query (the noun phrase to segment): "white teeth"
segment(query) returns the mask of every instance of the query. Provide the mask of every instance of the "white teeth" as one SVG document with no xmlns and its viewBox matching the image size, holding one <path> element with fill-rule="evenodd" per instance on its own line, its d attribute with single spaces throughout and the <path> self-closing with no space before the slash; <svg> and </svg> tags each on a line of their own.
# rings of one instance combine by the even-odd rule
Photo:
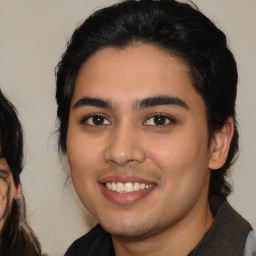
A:
<svg viewBox="0 0 256 256">
<path fill-rule="evenodd" d="M 134 191 L 139 191 L 141 188 L 141 184 L 137 182 L 134 184 Z"/>
<path fill-rule="evenodd" d="M 111 183 L 106 183 L 106 187 L 111 190 L 112 188 L 112 187 Z"/>
<path fill-rule="evenodd" d="M 117 187 L 116 183 L 112 182 L 111 187 L 112 192 L 113 191 L 117 191 Z"/>
<path fill-rule="evenodd" d="M 116 186 L 117 188 L 117 192 L 121 192 L 120 193 L 125 191 L 125 187 L 123 183 L 119 182 L 118 182 Z"/>
<path fill-rule="evenodd" d="M 126 183 L 125 184 L 125 192 L 128 193 L 133 192 L 134 188 L 133 184 L 130 182 Z"/>
<path fill-rule="evenodd" d="M 116 183 L 114 182 L 110 183 L 106 183 L 106 188 L 108 188 L 110 190 L 115 191 L 119 193 L 129 193 L 141 190 L 147 189 L 151 189 L 153 186 L 152 184 L 148 184 L 136 182 L 134 183 L 129 182 L 125 183 L 119 182 Z"/>
</svg>

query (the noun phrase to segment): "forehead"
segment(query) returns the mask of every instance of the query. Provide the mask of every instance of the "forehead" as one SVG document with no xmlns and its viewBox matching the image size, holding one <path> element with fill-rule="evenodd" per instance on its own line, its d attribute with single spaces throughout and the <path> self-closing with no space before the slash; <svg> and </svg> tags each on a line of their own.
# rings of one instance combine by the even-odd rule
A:
<svg viewBox="0 0 256 256">
<path fill-rule="evenodd" d="M 190 79 L 188 66 L 179 58 L 171 55 L 164 51 L 149 45 L 139 45 L 135 46 L 130 46 L 123 49 L 111 48 L 104 48 L 98 51 L 83 63 L 78 74 L 73 97 L 73 101 L 77 100 L 81 97 L 102 97 L 118 103 L 130 102 L 131 103 L 142 98 L 158 95 L 167 95 L 173 97 L 178 97 L 184 99 L 188 99 L 194 96 L 194 100 L 202 102 L 202 98 L 195 90 Z"/>
</svg>

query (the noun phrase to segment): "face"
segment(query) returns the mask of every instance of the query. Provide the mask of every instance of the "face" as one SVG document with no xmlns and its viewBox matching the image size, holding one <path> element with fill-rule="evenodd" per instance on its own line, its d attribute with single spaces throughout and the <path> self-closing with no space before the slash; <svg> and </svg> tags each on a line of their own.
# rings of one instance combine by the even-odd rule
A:
<svg viewBox="0 0 256 256">
<path fill-rule="evenodd" d="M 209 163 L 211 158 L 211 154 L 208 143 L 208 135 L 205 105 L 202 99 L 192 86 L 187 67 L 180 59 L 169 55 L 152 46 L 141 45 L 128 47 L 124 49 L 105 48 L 97 52 L 83 64 L 78 75 L 71 104 L 67 140 L 67 152 L 74 186 L 81 201 L 95 219 L 108 231 L 113 235 L 133 237 L 154 235 L 159 232 L 187 223 L 208 210 Z"/>
<path fill-rule="evenodd" d="M 5 158 L 0 158 L 0 230 L 1 230 L 4 223 L 5 219 L 6 210 L 8 202 L 8 195 L 9 197 L 9 207 L 11 206 L 15 193 L 16 188 L 15 187 L 12 175 L 9 167 L 7 162 Z"/>
</svg>

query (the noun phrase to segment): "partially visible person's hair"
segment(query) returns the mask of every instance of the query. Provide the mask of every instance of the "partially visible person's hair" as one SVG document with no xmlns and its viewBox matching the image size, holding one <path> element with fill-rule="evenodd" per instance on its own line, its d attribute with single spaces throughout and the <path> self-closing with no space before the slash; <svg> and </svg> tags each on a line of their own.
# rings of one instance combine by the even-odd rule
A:
<svg viewBox="0 0 256 256">
<path fill-rule="evenodd" d="M 66 150 L 66 141 L 69 118 L 70 105 L 78 72 L 82 64 L 97 51 L 105 47 L 123 48 L 138 44 L 152 45 L 166 52 L 183 60 L 188 66 L 192 83 L 195 89 L 202 97 L 206 106 L 209 137 L 209 141 L 215 133 L 222 129 L 229 117 L 233 117 L 235 123 L 234 134 L 227 159 L 223 167 L 211 172 L 209 195 L 209 202 L 217 195 L 224 199 L 231 192 L 231 186 L 226 180 L 228 170 L 235 160 L 238 149 L 238 135 L 236 119 L 235 104 L 237 88 L 237 69 L 235 60 L 231 52 L 228 48 L 225 34 L 219 29 L 191 3 L 182 3 L 172 0 L 147 0 L 133 1 L 129 0 L 100 10 L 94 13 L 77 28 L 68 44 L 67 49 L 56 68 L 56 82 L 57 86 L 56 97 L 58 106 L 57 115 L 59 122 L 59 148 L 64 154 Z"/>
<path fill-rule="evenodd" d="M 0 177 L 7 185 L 6 200 L 6 209 L 3 216 L 1 216 L 5 221 L 2 229 L 0 233 L 0 255 L 23 255 L 30 256 L 41 255 L 41 250 L 39 242 L 33 231 L 28 224 L 26 218 L 25 200 L 22 194 L 19 198 L 11 202 L 9 194 L 10 194 L 10 186 L 3 174 Z M 20 174 L 23 169 L 23 137 L 22 128 L 14 106 L 7 100 L 0 90 L 0 158 L 5 158 L 11 171 L 15 186 L 17 186 L 20 182 Z"/>
</svg>

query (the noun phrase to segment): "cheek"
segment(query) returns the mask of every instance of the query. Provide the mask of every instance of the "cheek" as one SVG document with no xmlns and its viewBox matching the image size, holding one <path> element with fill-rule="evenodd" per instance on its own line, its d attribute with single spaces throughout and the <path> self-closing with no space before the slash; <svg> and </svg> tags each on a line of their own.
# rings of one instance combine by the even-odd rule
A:
<svg viewBox="0 0 256 256">
<path fill-rule="evenodd" d="M 83 204 L 86 208 L 90 205 L 89 200 L 93 193 L 92 189 L 92 185 L 96 179 L 92 170 L 93 162 L 95 162 L 95 156 L 92 152 L 89 147 L 85 146 L 82 140 L 77 141 L 73 139 L 67 143 L 67 152 L 70 169 L 71 175 L 72 180 L 77 194 Z"/>
<path fill-rule="evenodd" d="M 207 191 L 209 177 L 208 162 L 208 152 L 206 144 L 198 140 L 178 140 L 177 136 L 177 140 L 173 139 L 168 141 L 166 140 L 161 143 L 157 143 L 151 146 L 151 152 L 149 152 L 151 159 L 157 166 L 162 178 L 162 194 L 165 195 L 165 199 L 170 203 L 165 204 L 163 208 L 168 208 L 168 211 L 173 211 L 174 205 L 177 212 L 183 212 L 194 205 L 202 194 L 202 193 L 207 194 L 206 189 Z"/>
<path fill-rule="evenodd" d="M 170 140 L 166 140 L 166 139 L 161 142 L 158 141 L 157 143 L 151 145 L 149 149 L 149 154 L 153 161 L 159 164 L 162 168 L 175 167 L 180 167 L 192 164 L 192 165 L 196 163 L 202 153 L 205 153 L 203 149 L 199 143 L 191 141 L 186 141 L 182 142 L 177 138 Z"/>
<path fill-rule="evenodd" d="M 183 179 L 184 181 L 192 179 L 197 179 L 201 176 L 203 176 L 207 173 L 208 169 L 209 155 L 209 151 L 207 143 L 207 134 L 200 135 L 195 135 L 194 133 L 186 131 L 174 134 L 169 136 L 169 138 L 165 138 L 156 142 L 152 143 L 148 149 L 148 154 L 151 159 L 158 167 L 162 171 L 164 176 L 172 176 L 174 182 L 179 182 L 178 179 Z"/>
<path fill-rule="evenodd" d="M 69 162 L 71 169 L 71 171 L 78 171 L 82 168 L 83 169 L 94 162 L 96 162 L 95 161 L 97 157 L 97 143 L 91 138 L 87 136 L 79 129 L 74 128 L 72 125 L 70 125 L 67 136 L 67 153 Z"/>
<path fill-rule="evenodd" d="M 4 181 L 0 179 L 0 219 L 2 218 L 6 208 L 7 200 L 7 185 Z"/>
<path fill-rule="evenodd" d="M 72 180 L 77 191 L 81 187 L 85 187 L 84 185 L 90 181 L 93 177 L 92 166 L 95 161 L 93 158 L 95 158 L 95 154 L 91 154 L 92 151 L 88 151 L 84 149 L 79 150 L 79 147 L 77 147 L 73 150 L 72 151 L 72 146 L 68 152 L 68 158 L 70 169 Z"/>
<path fill-rule="evenodd" d="M 0 179 L 0 220 L 4 221 L 3 220 L 3 219 L 7 206 L 10 208 L 11 208 L 13 200 L 14 200 L 14 193 L 15 187 L 12 180 L 11 182 L 9 179 L 11 178 L 10 175 L 6 182 L 4 180 Z M 9 200 L 8 198 L 9 196 Z"/>
<path fill-rule="evenodd" d="M 95 161 L 96 155 L 91 152 L 93 152 L 88 145 L 85 146 L 84 147 L 82 142 L 80 142 L 76 144 L 69 144 L 67 148 L 67 150 L 68 158 L 71 169 L 71 171 L 79 171 L 79 169 L 84 169 L 84 167 L 87 167 Z"/>
<path fill-rule="evenodd" d="M 7 185 L 5 181 L 1 179 L 0 180 L 0 201 L 2 201 L 2 199 L 6 197 L 7 189 Z"/>
<path fill-rule="evenodd" d="M 70 130 L 67 137 L 67 152 L 71 175 L 75 188 L 80 198 L 85 194 L 91 193 L 92 185 L 97 181 L 97 177 L 98 173 L 95 168 L 101 168 L 102 158 L 102 148 L 94 137 L 90 136 L 86 136 L 83 132 L 75 130 Z"/>
</svg>

